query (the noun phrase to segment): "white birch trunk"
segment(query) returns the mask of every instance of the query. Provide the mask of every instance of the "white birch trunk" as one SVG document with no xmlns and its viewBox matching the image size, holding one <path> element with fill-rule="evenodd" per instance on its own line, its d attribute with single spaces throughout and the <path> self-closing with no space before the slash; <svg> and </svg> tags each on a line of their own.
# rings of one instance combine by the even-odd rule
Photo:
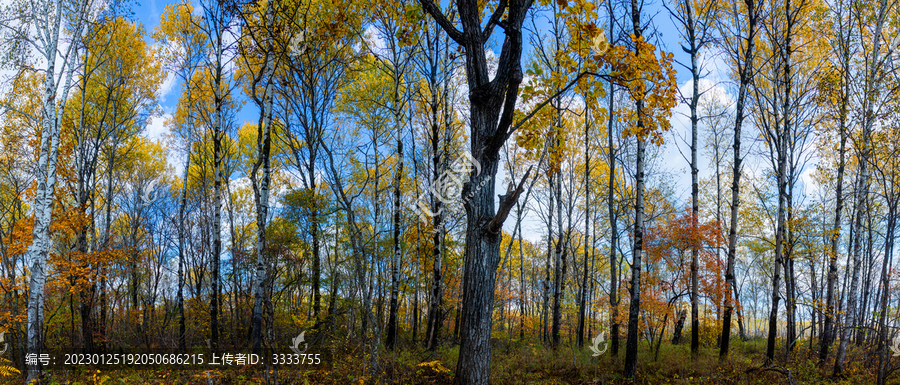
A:
<svg viewBox="0 0 900 385">
<path fill-rule="evenodd" d="M 40 46 L 47 64 L 45 76 L 41 121 L 42 125 L 37 181 L 34 204 L 34 224 L 32 230 L 32 242 L 28 250 L 27 259 L 32 262 L 27 313 L 27 329 L 28 353 L 40 354 L 42 350 L 43 303 L 46 280 L 45 267 L 51 243 L 49 226 L 53 209 L 53 198 L 55 189 L 57 158 L 62 114 L 71 84 L 75 65 L 66 65 L 71 62 L 76 50 L 75 45 L 69 45 L 59 70 L 65 71 L 65 80 L 60 92 L 59 105 L 57 105 L 57 86 L 56 82 L 57 70 L 56 61 L 62 18 L 62 5 L 57 2 L 54 11 L 50 2 L 40 11 L 36 7 L 32 9 L 32 18 L 40 19 L 38 12 L 54 13 L 52 24 L 38 25 L 36 31 L 39 35 L 35 44 Z M 40 365 L 30 365 L 28 369 L 28 381 L 39 379 L 40 374 Z M 74 29 L 73 42 L 80 38 L 83 17 L 79 17 Z M 82 2 L 77 11 L 80 16 L 84 15 L 85 6 Z"/>
</svg>

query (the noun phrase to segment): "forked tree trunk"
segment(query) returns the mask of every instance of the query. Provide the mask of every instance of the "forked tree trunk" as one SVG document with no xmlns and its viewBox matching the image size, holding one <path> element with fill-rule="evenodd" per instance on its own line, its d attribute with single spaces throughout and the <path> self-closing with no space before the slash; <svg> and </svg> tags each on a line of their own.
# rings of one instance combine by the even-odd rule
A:
<svg viewBox="0 0 900 385">
<path fill-rule="evenodd" d="M 419 0 L 423 7 L 464 50 L 466 59 L 466 73 L 470 103 L 470 147 L 473 157 L 480 166 L 480 174 L 473 171 L 462 190 L 467 217 L 466 246 L 463 265 L 460 345 L 455 384 L 477 385 L 488 384 L 490 376 L 491 348 L 490 339 L 496 271 L 500 260 L 500 246 L 502 226 L 521 190 L 521 182 L 517 189 L 501 196 L 499 210 L 495 209 L 495 178 L 499 161 L 499 150 L 510 135 L 519 86 L 522 80 L 521 57 L 523 43 L 522 25 L 533 0 L 512 0 L 503 3 L 498 14 L 489 18 L 485 27 L 492 31 L 506 11 L 502 22 L 505 38 L 493 79 L 489 75 L 487 58 L 484 49 L 490 35 L 482 26 L 483 7 L 474 0 L 458 0 L 457 5 L 462 32 L 449 21 L 436 4 L 430 0 Z"/>
</svg>

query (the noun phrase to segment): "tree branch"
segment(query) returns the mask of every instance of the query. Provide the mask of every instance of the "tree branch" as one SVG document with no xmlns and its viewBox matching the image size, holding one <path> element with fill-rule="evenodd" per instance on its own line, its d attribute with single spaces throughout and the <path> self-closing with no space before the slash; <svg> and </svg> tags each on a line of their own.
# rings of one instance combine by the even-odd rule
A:
<svg viewBox="0 0 900 385">
<path fill-rule="evenodd" d="M 554 99 L 566 92 L 581 80 L 581 78 L 588 75 L 595 76 L 605 79 L 611 79 L 610 75 L 585 71 L 580 74 L 563 88 L 558 91 L 542 102 L 530 112 L 511 129 L 506 134 L 507 138 L 515 131 L 521 127 L 529 120 Z"/>
<path fill-rule="evenodd" d="M 523 190 L 524 183 L 528 178 L 534 166 L 530 166 L 521 180 L 515 190 L 506 192 L 508 193 L 500 196 L 500 206 L 498 211 L 492 220 L 487 225 L 487 231 L 492 234 L 499 234 L 503 224 L 508 216 L 511 209 L 515 204 L 519 196 Z"/>
<path fill-rule="evenodd" d="M 500 18 L 504 13 L 506 9 L 508 4 L 508 0 L 501 0 L 497 8 L 491 16 L 488 21 L 481 35 L 482 35 L 481 39 L 483 42 L 488 40 L 492 33 L 493 27 L 500 24 Z M 505 28 L 503 25 L 500 26 Z"/>
<path fill-rule="evenodd" d="M 463 33 L 456 28 L 442 12 L 434 2 L 433 0 L 419 0 L 420 3 L 425 11 L 433 17 L 434 19 L 449 36 L 458 44 L 465 47 Z"/>
</svg>

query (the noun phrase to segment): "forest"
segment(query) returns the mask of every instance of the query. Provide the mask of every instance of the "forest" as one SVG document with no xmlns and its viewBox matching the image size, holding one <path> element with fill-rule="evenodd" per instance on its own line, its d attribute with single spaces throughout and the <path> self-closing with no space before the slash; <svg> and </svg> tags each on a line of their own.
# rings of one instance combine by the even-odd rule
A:
<svg viewBox="0 0 900 385">
<path fill-rule="evenodd" d="M 658 384 L 884 384 L 900 382 L 900 272 L 893 262 L 900 204 L 900 0 L 166 0 L 4 0 L 0 2 L 0 384 Z"/>
</svg>

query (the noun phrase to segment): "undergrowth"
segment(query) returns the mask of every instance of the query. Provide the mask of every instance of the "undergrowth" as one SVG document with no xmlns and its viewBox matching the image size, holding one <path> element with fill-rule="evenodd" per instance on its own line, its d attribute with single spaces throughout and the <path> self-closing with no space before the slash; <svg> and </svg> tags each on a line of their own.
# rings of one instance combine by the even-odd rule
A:
<svg viewBox="0 0 900 385">
<path fill-rule="evenodd" d="M 832 376 L 833 356 L 823 368 L 817 365 L 817 347 L 802 343 L 786 358 L 782 354 L 772 365 L 765 365 L 766 340 L 732 341 L 730 357 L 719 360 L 717 347 L 704 346 L 696 357 L 691 356 L 689 344 L 673 345 L 663 341 L 657 357 L 644 340 L 639 347 L 638 376 L 633 381 L 622 377 L 624 344 L 615 357 L 608 348 L 600 357 L 593 357 L 590 348 L 564 344 L 554 350 L 536 341 L 523 341 L 495 339 L 491 367 L 491 383 L 496 385 L 513 384 L 819 384 L 866 384 L 875 382 L 877 358 L 873 358 L 863 349 L 851 344 L 848 348 L 845 370 L 840 378 Z M 283 370 L 268 375 L 269 381 L 276 379 L 282 384 L 451 384 L 458 355 L 458 345 L 446 344 L 433 351 L 426 350 L 419 344 L 401 344 L 393 351 L 380 348 L 378 367 L 372 371 L 369 351 L 361 345 L 332 344 L 332 362 L 318 370 L 295 371 Z M 73 371 L 52 370 L 45 373 L 44 384 L 199 384 L 249 384 L 266 383 L 266 373 L 257 366 L 230 370 L 147 370 L 143 371 L 88 369 Z M 21 376 L 0 377 L 0 384 L 25 384 Z M 900 373 L 888 377 L 888 383 L 900 385 Z"/>
</svg>

